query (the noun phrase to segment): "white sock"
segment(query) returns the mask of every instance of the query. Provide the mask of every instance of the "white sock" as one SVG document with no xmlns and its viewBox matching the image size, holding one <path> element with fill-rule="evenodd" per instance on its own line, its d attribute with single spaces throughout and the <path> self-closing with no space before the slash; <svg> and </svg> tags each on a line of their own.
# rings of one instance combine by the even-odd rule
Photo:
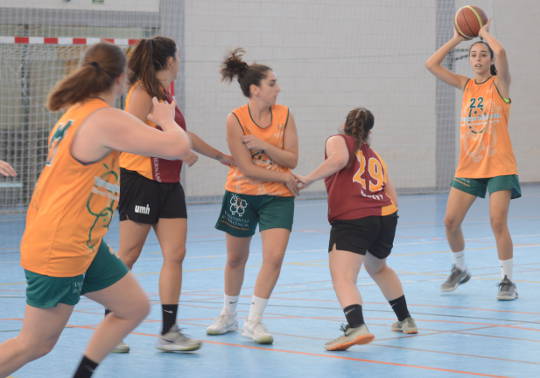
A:
<svg viewBox="0 0 540 378">
<path fill-rule="evenodd" d="M 503 279 L 505 275 L 506 276 L 507 276 L 509 280 L 512 280 L 513 266 L 513 260 L 511 257 L 510 259 L 504 260 L 499 260 L 501 267 L 501 273 Z"/>
<path fill-rule="evenodd" d="M 236 315 L 236 310 L 239 296 L 229 296 L 225 294 L 224 297 L 224 305 L 222 310 L 222 314 L 232 315 Z"/>
<path fill-rule="evenodd" d="M 249 311 L 248 320 L 251 321 L 259 321 L 262 317 L 263 313 L 268 302 L 268 299 L 258 297 L 254 295 L 253 295 Z"/>
<path fill-rule="evenodd" d="M 454 252 L 452 253 L 454 260 L 454 266 L 455 264 L 457 268 L 463 271 L 466 270 L 465 259 L 464 251 L 460 251 L 462 252 Z"/>
</svg>

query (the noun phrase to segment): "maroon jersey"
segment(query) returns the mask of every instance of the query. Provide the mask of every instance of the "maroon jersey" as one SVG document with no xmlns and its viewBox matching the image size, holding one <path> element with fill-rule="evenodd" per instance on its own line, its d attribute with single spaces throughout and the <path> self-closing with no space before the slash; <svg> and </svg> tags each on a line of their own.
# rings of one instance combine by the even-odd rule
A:
<svg viewBox="0 0 540 378">
<path fill-rule="evenodd" d="M 168 160 L 155 157 L 148 157 L 140 155 L 123 152 L 120 156 L 120 167 L 136 172 L 148 179 L 163 183 L 176 183 L 180 182 L 180 173 L 182 165 L 182 161 L 178 160 Z M 183 115 L 177 106 L 175 109 L 175 121 L 182 129 L 186 130 L 186 123 Z M 130 97 L 137 85 L 133 85 L 129 90 L 126 101 L 126 111 L 129 112 L 130 106 L 133 106 L 130 101 Z M 150 126 L 162 130 L 161 127 L 148 120 L 145 122 Z M 167 93 L 167 101 L 173 101 L 171 96 Z"/>
<path fill-rule="evenodd" d="M 175 183 L 180 182 L 180 176 L 182 165 L 182 160 L 170 160 L 154 157 L 151 158 L 152 173 L 154 180 L 163 183 Z M 175 121 L 182 129 L 186 130 L 186 123 L 183 115 L 178 106 L 175 106 Z M 169 103 L 173 101 L 173 99 L 167 92 L 167 100 Z M 156 127 L 161 130 L 160 126 Z"/>
<path fill-rule="evenodd" d="M 346 167 L 325 179 L 328 196 L 328 220 L 331 222 L 335 220 L 347 220 L 358 219 L 370 216 L 390 215 L 398 209 L 385 192 L 385 187 L 388 180 L 387 167 L 381 157 L 365 143 L 361 145 L 359 149 L 355 151 L 355 137 L 339 134 L 345 140 L 349 155 L 349 161 Z"/>
</svg>

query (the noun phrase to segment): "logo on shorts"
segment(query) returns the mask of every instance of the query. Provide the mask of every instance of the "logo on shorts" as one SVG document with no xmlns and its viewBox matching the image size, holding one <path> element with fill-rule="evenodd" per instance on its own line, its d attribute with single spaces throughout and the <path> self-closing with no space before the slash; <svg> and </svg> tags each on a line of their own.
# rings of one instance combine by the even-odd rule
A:
<svg viewBox="0 0 540 378">
<path fill-rule="evenodd" d="M 233 194 L 230 200 L 230 211 L 232 215 L 236 215 L 240 217 L 242 217 L 248 204 L 247 201 L 239 197 L 235 194 Z"/>
<path fill-rule="evenodd" d="M 135 206 L 134 212 L 139 214 L 143 214 L 148 215 L 150 214 L 150 208 L 149 204 L 146 204 L 146 206 L 136 205 Z"/>
<path fill-rule="evenodd" d="M 80 281 L 74 281 L 72 284 L 72 293 L 76 295 L 80 294 L 80 293 L 82 289 L 82 282 Z"/>
</svg>

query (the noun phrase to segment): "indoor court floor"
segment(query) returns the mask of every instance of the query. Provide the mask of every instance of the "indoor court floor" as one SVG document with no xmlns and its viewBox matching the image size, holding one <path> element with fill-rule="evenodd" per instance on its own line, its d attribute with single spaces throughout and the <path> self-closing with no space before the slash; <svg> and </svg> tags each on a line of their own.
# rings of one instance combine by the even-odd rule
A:
<svg viewBox="0 0 540 378">
<path fill-rule="evenodd" d="M 419 335 L 406 335 L 392 332 L 389 325 L 396 320 L 391 308 L 364 270 L 360 274 L 358 284 L 364 299 L 364 315 L 368 326 L 376 337 L 372 344 L 352 347 L 347 352 L 325 352 L 323 344 L 337 335 L 344 317 L 333 292 L 327 263 L 328 224 L 326 220 L 326 203 L 322 200 L 297 201 L 294 228 L 280 278 L 267 308 L 264 323 L 274 336 L 274 345 L 259 346 L 236 333 L 219 336 L 206 336 L 205 329 L 221 309 L 223 290 L 223 268 L 226 254 L 223 234 L 213 228 L 220 207 L 216 204 L 189 206 L 189 229 L 179 321 L 186 334 L 204 341 L 202 349 L 193 353 L 162 353 L 154 348 L 161 318 L 157 287 L 161 256 L 156 239 L 151 235 L 133 271 L 152 299 L 152 313 L 126 340 L 132 349 L 129 354 L 108 356 L 96 371 L 95 377 L 236 377 L 450 377 L 540 377 L 540 185 L 524 185 L 522 198 L 511 202 L 510 226 L 515 248 L 514 278 L 520 298 L 510 302 L 500 302 L 495 299 L 500 275 L 494 240 L 490 228 L 486 200 L 477 200 L 464 224 L 467 263 L 472 274 L 472 280 L 450 294 L 441 294 L 439 286 L 449 273 L 451 258 L 444 234 L 443 219 L 447 194 L 400 195 L 400 218 L 394 250 L 388 262 L 398 273 L 403 283 L 409 308 L 419 327 Z M 21 215 L 0 215 L 0 342 L 16 335 L 21 326 L 25 299 L 25 285 L 23 271 L 19 264 L 18 246 L 25 218 Z M 71 377 L 92 331 L 103 315 L 103 308 L 83 297 L 53 352 L 13 373 L 14 378 Z M 259 235 L 254 238 L 238 309 L 241 320 L 245 318 L 261 258 Z M 116 217 L 105 240 L 114 248 L 118 248 L 118 223 Z"/>
</svg>

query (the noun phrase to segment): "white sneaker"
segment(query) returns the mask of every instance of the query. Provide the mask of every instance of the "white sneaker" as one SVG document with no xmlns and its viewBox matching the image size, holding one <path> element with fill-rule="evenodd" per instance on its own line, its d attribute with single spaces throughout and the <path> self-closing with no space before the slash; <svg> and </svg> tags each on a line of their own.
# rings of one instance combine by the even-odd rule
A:
<svg viewBox="0 0 540 378">
<path fill-rule="evenodd" d="M 121 342 L 112 349 L 110 353 L 129 353 L 130 349 L 129 345 L 127 344 L 122 340 Z"/>
<path fill-rule="evenodd" d="M 345 351 L 350 347 L 354 345 L 361 345 L 370 343 L 374 339 L 374 335 L 370 333 L 370 332 L 366 325 L 362 324 L 360 327 L 352 328 L 348 325 L 341 326 L 341 330 L 342 330 L 344 334 L 326 343 L 325 344 L 325 349 L 329 351 Z"/>
<path fill-rule="evenodd" d="M 273 337 L 266 329 L 262 322 L 258 321 L 253 321 L 247 320 L 244 324 L 242 332 L 243 336 L 250 338 L 255 342 L 259 344 L 273 344 Z"/>
<path fill-rule="evenodd" d="M 238 322 L 236 318 L 236 314 L 222 314 L 217 318 L 215 319 L 214 323 L 207 327 L 207 335 L 220 335 L 225 334 L 229 332 L 233 332 L 238 330 Z"/>
<path fill-rule="evenodd" d="M 395 332 L 401 332 L 407 334 L 417 334 L 418 330 L 415 322 L 413 318 L 412 317 L 408 317 L 404 319 L 404 320 L 393 323 L 391 329 Z"/>
<path fill-rule="evenodd" d="M 203 343 L 199 340 L 192 339 L 182 333 L 180 329 L 175 324 L 166 334 L 159 336 L 156 347 L 158 349 L 166 352 L 179 351 L 193 351 L 198 350 Z"/>
</svg>

